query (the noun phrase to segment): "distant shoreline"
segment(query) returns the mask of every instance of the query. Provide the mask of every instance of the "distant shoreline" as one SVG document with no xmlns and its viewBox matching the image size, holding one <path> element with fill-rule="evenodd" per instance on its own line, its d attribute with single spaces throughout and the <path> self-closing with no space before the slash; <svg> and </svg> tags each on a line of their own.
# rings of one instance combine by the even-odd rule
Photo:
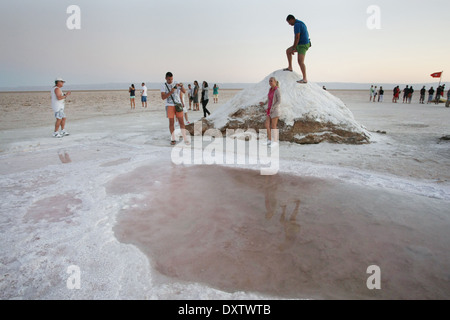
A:
<svg viewBox="0 0 450 320">
<path fill-rule="evenodd" d="M 94 90 L 67 90 L 65 91 L 70 91 L 74 93 L 93 92 L 123 92 L 128 94 L 128 90 L 124 89 L 121 90 L 117 89 L 98 89 Z M 46 93 L 50 91 L 48 90 L 41 90 L 37 91 L 0 91 L 0 94 L 19 94 L 40 93 Z M 327 89 L 327 91 L 349 92 L 360 92 L 367 91 L 367 89 Z M 229 88 L 225 89 L 220 89 L 219 94 L 220 96 L 220 91 L 240 91 L 244 90 L 243 88 L 227 89 Z M 158 92 L 161 90 L 155 89 L 148 89 L 148 92 Z"/>
<path fill-rule="evenodd" d="M 128 94 L 128 90 L 124 89 L 105 89 L 83 90 L 73 90 L 67 89 L 64 91 L 70 91 L 74 93 L 93 92 L 123 92 L 127 94 Z M 31 90 L 27 91 L 1 91 L 0 89 L 0 94 L 18 94 L 41 93 L 46 93 L 51 91 L 49 90 L 43 90 L 35 91 Z M 345 92 L 362 92 L 369 91 L 370 87 L 369 89 L 331 89 L 327 88 L 326 90 L 328 91 Z M 220 89 L 219 94 L 220 96 L 220 91 L 241 91 L 246 89 L 244 88 L 227 89 L 229 88 L 225 89 Z M 148 92 L 158 92 L 161 90 L 155 89 L 148 89 Z M 141 95 L 137 95 L 138 97 Z M 388 90 L 390 89 L 385 89 Z"/>
<path fill-rule="evenodd" d="M 387 91 L 392 90 L 395 86 L 400 86 L 401 90 L 407 85 L 412 87 L 418 92 L 424 85 L 427 90 L 431 87 L 437 88 L 439 82 L 433 83 L 411 84 L 373 83 L 374 84 L 358 83 L 337 83 L 317 82 L 315 83 L 321 87 L 325 86 L 326 90 L 341 91 L 369 91 L 372 85 L 377 86 L 377 90 L 381 86 Z M 89 86 L 81 85 L 71 85 L 67 84 L 63 90 L 75 92 L 86 92 L 123 91 L 128 92 L 129 85 L 125 85 L 121 86 L 112 84 L 110 88 L 101 88 L 108 86 L 103 84 Z M 46 92 L 51 90 L 52 86 L 50 84 L 48 87 L 42 86 L 18 87 L 19 88 L 7 87 L 0 88 L 0 93 L 17 93 L 22 92 L 26 93 L 33 92 Z M 238 83 L 234 84 L 230 83 L 231 84 L 219 84 L 219 88 L 221 91 L 226 90 L 243 90 L 251 87 L 257 83 Z M 159 84 L 153 83 L 147 85 L 149 91 L 159 91 Z M 446 92 L 450 87 L 450 82 L 442 82 L 441 85 L 446 85 Z M 136 87 L 136 91 L 140 91 L 140 87 Z M 90 86 L 94 89 L 89 89 Z"/>
<path fill-rule="evenodd" d="M 128 94 L 128 89 L 98 89 L 88 90 L 84 89 L 78 90 L 76 89 L 72 90 L 68 88 L 67 89 L 63 88 L 64 91 L 79 92 L 124 92 Z M 19 93 L 23 94 L 28 93 L 43 93 L 50 92 L 51 88 L 50 86 L 49 90 L 38 90 L 18 91 L 1 91 L 0 89 L 0 94 L 5 93 Z M 220 91 L 230 91 L 245 90 L 242 88 L 230 89 L 226 88 L 228 89 L 220 89 L 219 93 L 220 95 Z M 148 92 L 158 92 L 161 90 L 157 89 L 148 89 Z M 135 90 L 139 91 L 138 88 Z M 136 96 L 140 96 L 139 94 Z"/>
</svg>

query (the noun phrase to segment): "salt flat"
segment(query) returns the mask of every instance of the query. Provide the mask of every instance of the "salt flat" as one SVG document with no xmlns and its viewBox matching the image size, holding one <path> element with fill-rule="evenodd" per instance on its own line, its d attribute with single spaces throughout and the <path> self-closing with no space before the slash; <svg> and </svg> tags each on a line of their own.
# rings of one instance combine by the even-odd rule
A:
<svg viewBox="0 0 450 320">
<path fill-rule="evenodd" d="M 127 91 L 73 92 L 66 109 L 68 137 L 57 139 L 51 137 L 53 120 L 48 93 L 0 93 L 1 118 L 0 125 L 0 229 L 1 239 L 0 268 L 0 298 L 5 299 L 209 299 L 310 298 L 433 298 L 448 299 L 450 262 L 448 229 L 450 225 L 450 144 L 440 138 L 450 133 L 450 110 L 441 105 L 392 104 L 387 93 L 384 103 L 369 103 L 368 91 L 330 91 L 343 100 L 354 116 L 372 135 L 372 143 L 365 145 L 300 145 L 280 143 L 280 180 L 265 182 L 252 175 L 252 165 L 223 168 L 172 165 L 167 121 L 158 92 L 150 92 L 149 110 L 142 109 L 138 100 L 136 110 L 130 110 Z M 378 293 L 365 288 L 368 264 L 378 264 L 382 271 L 382 289 Z M 80 290 L 67 289 L 68 269 L 71 265 L 79 266 L 82 275 Z M 239 91 L 221 90 L 220 105 L 209 104 L 211 112 Z M 202 112 L 189 112 L 191 122 L 200 119 Z M 266 186 L 279 190 L 266 195 Z M 181 235 L 171 242 L 171 234 Z M 201 236 L 210 227 L 212 233 Z M 149 234 L 144 233 L 148 222 Z M 264 266 L 266 255 L 271 255 Z M 163 196 L 155 197 L 160 190 Z"/>
</svg>

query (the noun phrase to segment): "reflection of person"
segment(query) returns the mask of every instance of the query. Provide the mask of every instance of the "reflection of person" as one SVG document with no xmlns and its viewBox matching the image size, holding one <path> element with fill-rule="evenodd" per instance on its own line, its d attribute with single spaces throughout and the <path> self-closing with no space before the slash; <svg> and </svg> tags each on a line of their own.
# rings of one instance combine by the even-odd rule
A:
<svg viewBox="0 0 450 320">
<path fill-rule="evenodd" d="M 285 235 L 285 239 L 284 243 L 280 244 L 279 248 L 283 250 L 295 241 L 296 236 L 299 232 L 301 227 L 297 220 L 297 214 L 298 216 L 301 200 L 291 200 L 296 204 L 289 217 L 287 217 L 287 209 L 288 203 L 280 202 L 277 196 L 284 195 L 283 191 L 279 192 L 278 187 L 284 184 L 279 176 L 266 176 L 264 188 L 265 197 L 266 219 L 271 220 L 278 210 L 278 207 L 281 207 L 281 214 L 279 220 L 284 229 Z"/>
<path fill-rule="evenodd" d="M 72 162 L 70 157 L 67 151 L 63 150 L 62 150 L 58 152 L 58 155 L 61 162 L 65 164 L 68 163 Z"/>
<path fill-rule="evenodd" d="M 181 130 L 185 143 L 189 145 L 186 135 L 185 126 L 183 118 L 183 111 L 179 112 L 176 111 L 175 106 L 176 103 L 181 103 L 180 98 L 178 91 L 179 90 L 185 93 L 186 91 L 182 84 L 179 85 L 176 81 L 173 80 L 173 74 L 170 72 L 166 72 L 166 83 L 163 84 L 161 88 L 161 98 L 166 101 L 166 114 L 169 121 L 169 128 L 171 135 L 171 145 L 175 145 L 176 143 L 174 132 L 175 130 L 175 122 L 174 118 L 176 117 L 180 125 Z"/>
<path fill-rule="evenodd" d="M 300 202 L 300 200 L 296 200 L 298 201 L 295 201 L 296 205 L 288 219 L 286 219 L 286 205 L 282 205 L 282 213 L 280 218 L 280 222 L 281 222 L 285 230 L 285 235 L 287 240 L 292 240 L 295 236 L 300 230 L 300 226 L 297 222 L 297 216 L 299 212 Z"/>
<path fill-rule="evenodd" d="M 266 219 L 270 220 L 273 216 L 277 210 L 278 201 L 277 200 L 277 191 L 279 184 L 278 177 L 274 176 L 266 176 L 265 180 L 265 206 L 267 211 L 266 212 Z"/>
<path fill-rule="evenodd" d="M 129 87 L 130 99 L 131 109 L 135 109 L 135 88 L 134 84 L 131 84 L 130 89 Z"/>
<path fill-rule="evenodd" d="M 305 60 L 306 53 L 311 46 L 309 35 L 306 25 L 301 21 L 296 19 L 293 15 L 289 15 L 286 20 L 288 24 L 294 27 L 294 31 L 295 37 L 293 46 L 288 48 L 286 51 L 289 66 L 283 71 L 293 71 L 292 61 L 292 57 L 297 51 L 298 55 L 298 61 L 301 71 L 303 75 L 303 79 L 297 81 L 298 83 L 305 84 L 308 82 L 307 78 Z"/>
<path fill-rule="evenodd" d="M 269 80 L 270 89 L 269 89 L 267 105 L 268 104 L 266 115 L 266 120 L 265 125 L 267 132 L 268 141 L 267 144 L 275 147 L 278 142 L 278 134 L 277 125 L 280 114 L 279 108 L 281 103 L 281 96 L 279 88 L 279 84 L 275 77 L 271 77 Z M 259 103 L 261 106 L 265 105 L 264 101 Z"/>
<path fill-rule="evenodd" d="M 65 106 L 65 100 L 71 93 L 70 91 L 65 94 L 63 93 L 62 88 L 65 82 L 62 78 L 57 78 L 55 81 L 55 85 L 51 91 L 51 99 L 52 107 L 56 120 L 54 132 L 52 136 L 59 139 L 70 134 L 65 130 L 66 116 L 64 112 Z"/>
</svg>

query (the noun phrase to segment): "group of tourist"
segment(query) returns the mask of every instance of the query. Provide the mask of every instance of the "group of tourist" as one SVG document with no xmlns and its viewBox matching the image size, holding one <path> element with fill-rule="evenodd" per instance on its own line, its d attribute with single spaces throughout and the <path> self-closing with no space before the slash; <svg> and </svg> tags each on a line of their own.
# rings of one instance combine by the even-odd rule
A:
<svg viewBox="0 0 450 320">
<path fill-rule="evenodd" d="M 201 90 L 197 81 L 194 81 L 194 86 L 192 87 L 189 83 L 188 88 L 187 95 L 189 103 L 189 108 L 184 111 L 187 112 L 188 110 L 199 111 L 199 104 L 202 103 L 204 114 L 205 117 L 210 114 L 209 110 L 206 107 L 209 102 L 209 84 L 205 81 L 203 82 Z M 148 94 L 148 90 L 145 84 L 146 83 L 142 83 L 142 88 L 140 92 L 141 96 L 142 108 L 148 108 L 147 100 Z M 129 87 L 130 101 L 131 109 L 135 109 L 135 103 L 136 89 L 134 83 Z M 213 88 L 213 99 L 214 103 L 218 103 L 219 99 L 219 88 L 216 83 Z M 180 91 L 180 98 L 181 102 L 185 107 L 184 93 Z"/>
<path fill-rule="evenodd" d="M 373 84 L 370 89 L 370 102 L 383 102 L 384 96 L 384 91 L 382 85 L 378 90 L 376 85 L 374 88 Z M 378 96 L 378 100 L 377 98 Z"/>
<path fill-rule="evenodd" d="M 175 118 L 178 122 L 182 131 L 185 143 L 188 143 L 185 133 L 185 124 L 190 124 L 188 117 L 188 110 L 199 111 L 201 102 L 203 111 L 205 118 L 211 114 L 207 107 L 209 100 L 209 84 L 205 81 L 202 82 L 201 92 L 198 81 L 194 81 L 194 86 L 188 83 L 188 88 L 186 89 L 183 83 L 179 83 L 174 81 L 172 72 L 167 72 L 165 79 L 166 81 L 161 88 L 161 97 L 166 103 L 166 115 L 169 120 L 169 127 L 172 139 L 171 142 L 172 145 L 176 144 L 174 133 Z M 213 90 L 213 95 L 214 103 L 218 103 L 219 99 L 219 88 L 215 83 Z M 188 109 L 184 97 L 185 99 L 186 93 L 189 101 L 189 107 Z M 176 108 L 177 104 L 181 105 L 183 110 Z M 185 123 L 183 115 L 186 121 Z"/>
<path fill-rule="evenodd" d="M 186 136 L 185 123 L 183 117 L 186 106 L 183 102 L 183 96 L 187 93 L 193 104 L 194 110 L 198 110 L 198 96 L 195 96 L 199 89 L 197 80 L 194 83 L 194 88 L 189 84 L 187 90 L 182 83 L 175 81 L 171 72 L 167 72 L 165 78 L 166 82 L 161 86 L 161 99 L 166 101 L 166 115 L 169 120 L 169 128 L 171 135 L 171 145 L 176 145 L 175 128 L 175 119 L 177 119 L 186 145 L 190 144 Z M 274 146 L 278 145 L 278 131 L 275 130 L 272 135 L 272 130 L 276 129 L 279 116 L 279 108 L 281 101 L 281 95 L 279 90 L 279 82 L 272 76 L 269 81 L 269 87 L 268 100 L 265 102 L 260 102 L 261 107 L 267 104 L 266 119 L 265 126 L 267 130 L 267 135 L 268 141 L 264 144 Z M 202 104 L 205 118 L 210 114 L 206 107 L 208 100 L 208 83 L 204 80 L 202 87 Z M 181 103 L 183 110 L 177 108 Z M 191 104 L 189 110 L 191 110 Z"/>
<path fill-rule="evenodd" d="M 429 104 L 433 102 L 433 96 L 435 104 L 439 104 L 439 103 L 444 96 L 445 92 L 445 84 L 443 85 L 439 85 L 435 91 L 433 87 L 431 87 L 428 91 L 428 99 L 427 104 Z M 421 90 L 420 103 L 424 104 L 425 97 L 427 92 L 425 85 Z M 450 100 L 450 90 L 448 90 L 447 93 L 447 102 L 446 106 L 448 106 L 448 100 Z M 436 93 L 435 97 L 434 93 Z"/>
<path fill-rule="evenodd" d="M 198 82 L 194 80 L 194 87 L 192 87 L 190 83 L 188 86 L 188 91 L 187 91 L 189 103 L 189 109 L 187 110 L 199 111 L 199 101 L 202 105 L 203 111 L 205 117 L 210 114 L 210 113 L 206 107 L 209 102 L 209 86 L 207 82 L 203 81 L 201 90 L 201 94 L 200 89 Z M 214 103 L 218 103 L 219 95 L 219 88 L 216 83 L 213 88 L 213 99 Z M 200 94 L 200 99 L 199 98 L 199 92 Z M 182 101 L 183 105 L 185 103 Z"/>
<path fill-rule="evenodd" d="M 438 104 L 444 96 L 445 92 L 445 84 L 438 86 L 436 91 L 432 86 L 428 91 L 425 86 L 420 90 L 420 94 L 419 103 L 424 105 L 427 92 L 428 96 L 427 104 L 434 102 Z M 403 93 L 403 103 L 411 103 L 413 95 L 415 91 L 413 86 L 408 85 L 401 91 L 400 86 L 396 86 L 393 90 L 393 94 L 392 103 L 398 103 L 401 93 Z M 369 102 L 383 102 L 384 91 L 382 86 L 377 91 L 377 86 L 372 85 L 370 89 L 370 95 Z M 450 89 L 447 93 L 447 100 L 450 100 Z"/>
<path fill-rule="evenodd" d="M 141 98 L 142 108 L 146 108 L 148 107 L 147 98 L 148 94 L 148 90 L 144 82 L 141 85 Z M 134 85 L 135 84 L 131 84 L 130 88 L 129 86 L 130 99 L 131 109 L 135 109 L 135 103 L 136 89 Z"/>
</svg>

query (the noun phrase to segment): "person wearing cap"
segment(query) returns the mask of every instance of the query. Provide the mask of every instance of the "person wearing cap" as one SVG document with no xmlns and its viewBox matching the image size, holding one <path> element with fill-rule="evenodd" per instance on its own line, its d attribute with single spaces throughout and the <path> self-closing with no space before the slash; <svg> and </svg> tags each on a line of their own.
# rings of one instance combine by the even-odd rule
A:
<svg viewBox="0 0 450 320">
<path fill-rule="evenodd" d="M 51 98 L 52 108 L 56 119 L 55 128 L 53 135 L 53 137 L 58 138 L 69 135 L 69 133 L 65 129 L 66 116 L 64 112 L 65 106 L 65 100 L 71 93 L 70 91 L 65 94 L 63 93 L 62 88 L 65 82 L 62 78 L 56 78 L 55 82 L 55 86 L 51 89 Z"/>
<path fill-rule="evenodd" d="M 303 75 L 303 79 L 296 81 L 301 84 L 305 84 L 308 82 L 307 77 L 306 69 L 305 60 L 306 53 L 311 46 L 311 42 L 309 36 L 308 30 L 304 22 L 297 20 L 293 15 L 289 15 L 286 19 L 289 25 L 294 26 L 294 34 L 295 34 L 293 46 L 289 47 L 286 51 L 289 67 L 282 70 L 293 72 L 292 60 L 292 56 L 298 51 L 298 61 L 301 71 Z"/>
</svg>

